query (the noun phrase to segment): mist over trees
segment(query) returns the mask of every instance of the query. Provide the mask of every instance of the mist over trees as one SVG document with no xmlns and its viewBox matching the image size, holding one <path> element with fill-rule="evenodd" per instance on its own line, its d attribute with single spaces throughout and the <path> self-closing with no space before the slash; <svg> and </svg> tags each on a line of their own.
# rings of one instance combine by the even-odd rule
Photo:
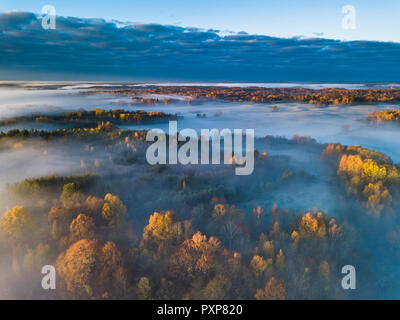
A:
<svg viewBox="0 0 400 320">
<path fill-rule="evenodd" d="M 355 230 L 366 223 L 376 224 L 376 219 L 388 219 L 398 204 L 393 200 L 397 193 L 398 169 L 384 154 L 361 148 L 336 145 L 320 145 L 311 139 L 297 136 L 292 140 L 269 137 L 255 141 L 257 148 L 255 166 L 256 176 L 240 177 L 234 176 L 234 164 L 206 168 L 191 166 L 149 166 L 144 161 L 145 143 L 140 132 L 110 131 L 84 131 L 74 130 L 43 136 L 41 132 L 32 131 L 22 136 L 17 131 L 4 137 L 2 143 L 6 146 L 18 142 L 48 145 L 50 154 L 53 140 L 63 144 L 61 148 L 78 149 L 92 157 L 92 148 L 105 155 L 91 173 L 85 173 L 86 167 L 81 168 L 82 173 L 72 176 L 53 176 L 29 179 L 8 186 L 6 190 L 7 208 L 0 220 L 2 267 L 11 277 L 1 284 L 3 298 L 94 299 L 346 299 L 355 294 L 341 289 L 342 265 L 366 263 L 368 254 L 355 236 Z M 331 213 L 309 205 L 308 211 L 280 208 L 279 198 L 289 190 L 295 193 L 304 185 L 315 186 L 309 196 L 319 191 L 314 173 L 319 168 L 296 161 L 296 155 L 302 152 L 314 155 L 314 160 L 332 179 L 332 196 L 347 199 L 339 205 L 330 205 Z M 42 265 L 55 265 L 57 273 L 57 291 L 44 291 L 40 285 Z M 293 156 L 283 156 L 275 152 L 283 148 L 293 151 Z M 369 217 L 362 222 L 352 221 L 350 214 Z M 375 280 L 370 271 L 361 269 L 361 273 Z M 79 142 L 71 145 L 68 140 L 77 135 Z M 396 242 L 396 235 L 392 232 L 386 238 Z M 369 297 L 369 291 L 358 297 Z M 307 200 L 303 195 L 298 204 Z"/>
<path fill-rule="evenodd" d="M 54 130 L 14 129 L 0 133 L 0 153 L 18 153 L 20 161 L 10 171 L 11 177 L 34 157 L 51 164 L 60 161 L 68 174 L 51 174 L 54 167 L 48 166 L 48 175 L 43 176 L 26 169 L 26 178 L 4 184 L 0 204 L 0 297 L 10 299 L 255 299 L 259 300 L 312 299 L 397 298 L 400 286 L 395 273 L 385 273 L 386 268 L 395 268 L 399 261 L 400 224 L 398 199 L 400 176 L 400 168 L 384 153 L 358 146 L 319 143 L 312 138 L 295 134 L 292 139 L 269 136 L 255 139 L 254 175 L 238 176 L 234 174 L 237 164 L 207 165 L 149 165 L 146 160 L 146 131 L 119 129 L 122 122 L 165 121 L 178 116 L 156 112 L 131 112 L 97 109 L 92 111 L 73 112 L 54 116 L 47 115 L 11 119 L 16 123 L 32 121 L 67 125 Z M 351 264 L 357 269 L 358 290 L 343 290 L 341 268 Z M 43 290 L 41 268 L 46 265 L 55 266 L 57 290 Z M 232 99 L 241 99 L 242 92 L 236 91 Z"/>
</svg>

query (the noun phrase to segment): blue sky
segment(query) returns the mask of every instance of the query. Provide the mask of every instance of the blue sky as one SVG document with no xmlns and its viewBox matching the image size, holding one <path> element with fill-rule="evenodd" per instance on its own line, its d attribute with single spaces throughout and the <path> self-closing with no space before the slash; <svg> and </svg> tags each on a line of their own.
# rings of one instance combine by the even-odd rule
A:
<svg viewBox="0 0 400 320">
<path fill-rule="evenodd" d="M 334 0 L 327 1 L 292 0 L 270 1 L 248 0 L 244 1 L 210 0 L 197 1 L 165 0 L 144 1 L 56 0 L 50 1 L 0 0 L 0 80 L 136 80 L 245 81 L 285 82 L 292 81 L 333 82 L 339 81 L 354 82 L 400 81 L 400 1 L 388 0 L 380 2 L 367 0 L 347 2 Z M 40 13 L 43 6 L 51 3 L 57 10 L 57 30 L 46 30 L 42 28 Z M 346 30 L 342 28 L 342 7 L 349 4 L 356 8 L 356 30 Z M 114 23 L 113 19 L 130 23 L 122 26 Z"/>
<path fill-rule="evenodd" d="M 19 10 L 39 13 L 44 5 L 49 4 L 54 5 L 57 11 L 57 15 L 91 18 L 115 19 L 140 23 L 154 23 L 178 25 L 188 27 L 214 28 L 219 30 L 244 31 L 254 34 L 261 34 L 280 37 L 289 37 L 302 35 L 307 36 L 323 33 L 323 37 L 348 40 L 361 40 L 400 41 L 400 0 L 303 0 L 200 0 L 155 0 L 147 1 L 139 0 L 46 0 L 42 1 L 34 0 L 0 0 L 0 12 L 14 9 Z M 342 16 L 341 7 L 350 4 L 356 8 L 357 26 L 356 30 L 342 30 L 341 25 Z"/>
</svg>

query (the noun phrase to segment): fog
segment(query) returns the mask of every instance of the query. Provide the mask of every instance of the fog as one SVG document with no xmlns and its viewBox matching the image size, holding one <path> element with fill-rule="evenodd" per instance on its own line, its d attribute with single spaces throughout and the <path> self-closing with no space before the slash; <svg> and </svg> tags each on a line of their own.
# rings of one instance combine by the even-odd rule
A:
<svg viewBox="0 0 400 320">
<path fill-rule="evenodd" d="M 13 117 L 32 114 L 45 113 L 49 114 L 69 110 L 100 108 L 112 108 L 111 104 L 119 101 L 110 95 L 80 95 L 77 89 L 66 90 L 44 89 L 38 89 L 15 87 L 10 87 L 0 86 L 0 118 Z"/>
<path fill-rule="evenodd" d="M 107 94 L 81 95 L 79 85 L 73 86 L 62 86 L 58 89 L 28 89 L 24 87 L 0 87 L 0 118 L 17 116 L 38 113 L 61 112 L 67 110 L 102 108 L 112 109 L 119 108 L 125 108 L 130 110 L 161 111 L 168 113 L 177 113 L 183 116 L 178 125 L 178 130 L 185 128 L 191 128 L 200 131 L 201 129 L 246 128 L 254 129 L 256 137 L 262 137 L 268 135 L 291 138 L 294 134 L 311 137 L 322 143 L 341 143 L 347 145 L 359 145 L 386 153 L 396 162 L 400 162 L 400 137 L 397 131 L 399 125 L 372 125 L 365 120 L 369 112 L 380 110 L 400 109 L 398 104 L 347 105 L 343 106 L 320 106 L 296 103 L 258 104 L 214 102 L 204 102 L 199 105 L 180 103 L 153 105 L 131 105 L 130 97 Z M 137 129 L 159 128 L 168 131 L 168 123 L 153 125 L 138 125 L 126 127 Z M 43 125 L 31 124 L 30 127 L 39 128 Z M 85 90 L 91 86 L 86 85 L 81 88 Z M 0 129 L 6 131 L 13 126 Z M 198 113 L 207 117 L 197 117 Z"/>
<path fill-rule="evenodd" d="M 96 108 L 124 108 L 132 110 L 160 111 L 182 115 L 178 122 L 178 129 L 191 128 L 199 132 L 203 129 L 254 129 L 257 137 L 255 147 L 260 153 L 267 152 L 267 160 L 257 160 L 253 176 L 236 177 L 231 166 L 169 166 L 158 172 L 146 165 L 143 158 L 143 150 L 138 143 L 134 149 L 141 150 L 140 158 L 132 160 L 127 153 L 127 148 L 118 143 L 113 146 L 104 146 L 101 141 L 84 142 L 51 140 L 45 143 L 40 138 L 21 141 L 8 141 L 0 152 L 0 189 L 25 179 L 56 174 L 65 176 L 89 172 L 100 175 L 107 184 L 107 191 L 119 196 L 128 209 L 128 214 L 133 221 L 135 231 L 140 235 L 152 212 L 168 209 L 174 210 L 180 219 L 192 219 L 191 203 L 202 196 L 205 188 L 215 188 L 217 194 L 243 210 L 250 222 L 252 209 L 259 206 L 269 212 L 274 205 L 295 215 L 315 210 L 327 213 L 342 223 L 349 224 L 357 251 L 347 264 L 355 265 L 360 271 L 360 292 L 354 294 L 354 298 L 398 298 L 400 290 L 400 276 L 397 270 L 399 254 L 396 244 L 388 244 L 387 234 L 400 224 L 395 211 L 380 219 L 372 218 L 360 204 L 347 196 L 336 175 L 336 170 L 320 157 L 325 143 L 341 143 L 345 145 L 358 145 L 385 153 L 396 162 L 400 162 L 400 143 L 399 126 L 387 124 L 372 125 L 365 119 L 370 111 L 400 109 L 399 105 L 388 104 L 333 106 L 320 106 L 296 103 L 259 104 L 212 102 L 188 105 L 181 102 L 148 106 L 131 104 L 131 98 L 109 94 L 81 95 L 78 91 L 90 89 L 90 84 L 60 85 L 56 88 L 48 89 L 17 86 L 0 88 L 0 117 L 4 118 L 35 113 L 47 113 Z M 224 245 L 245 255 L 252 254 L 248 242 L 229 244 L 222 239 Z M 159 123 L 128 126 L 124 128 L 140 129 L 159 128 L 168 133 L 168 123 Z M 316 142 L 298 143 L 291 139 L 295 134 L 312 137 Z M 40 123 L 20 126 L 26 128 L 49 129 L 54 127 Z M 182 190 L 182 178 L 195 181 L 185 194 Z M 3 196 L 1 203 L 3 209 L 16 205 Z M 0 280 L 0 285 L 13 277 L 4 271 Z M 272 142 L 264 136 L 280 136 L 288 138 Z M 207 230 L 206 222 L 196 222 L 202 231 Z M 11 125 L 0 129 L 6 131 L 15 127 Z M 93 148 L 88 152 L 88 144 Z"/>
<path fill-rule="evenodd" d="M 39 83 L 35 85 L 4 87 L 0 89 L 0 114 L 1 118 L 39 113 L 59 112 L 69 110 L 100 108 L 125 108 L 129 110 L 162 111 L 168 113 L 176 113 L 184 117 L 178 121 L 178 129 L 191 128 L 199 132 L 202 129 L 245 128 L 254 128 L 256 137 L 273 136 L 281 136 L 291 139 L 294 134 L 312 137 L 320 143 L 341 143 L 347 145 L 359 145 L 383 152 L 391 157 L 396 162 L 400 162 L 400 136 L 398 132 L 399 127 L 395 124 L 373 125 L 366 121 L 367 113 L 378 110 L 400 109 L 399 105 L 388 104 L 368 105 L 322 106 L 296 103 L 256 104 L 216 102 L 203 102 L 198 105 L 194 104 L 178 103 L 154 105 L 129 105 L 131 98 L 109 94 L 81 95 L 80 89 L 91 89 L 92 85 L 101 88 L 101 84 L 57 84 L 56 89 L 47 89 L 47 84 Z M 307 150 L 294 151 L 292 146 L 268 146 L 267 150 L 270 155 L 290 156 L 290 165 L 305 171 L 310 175 L 318 178 L 316 182 L 299 188 L 295 185 L 289 186 L 290 191 L 283 189 L 265 202 L 267 208 L 275 203 L 284 205 L 287 209 L 297 209 L 306 210 L 313 207 L 318 207 L 334 213 L 334 187 L 328 183 L 330 176 L 326 174 L 325 169 L 311 157 Z M 52 145 L 50 150 L 44 151 L 40 149 L 24 148 L 1 153 L 0 160 L 3 165 L 0 171 L 1 187 L 8 183 L 19 181 L 24 178 L 36 177 L 57 173 L 62 175 L 75 173 L 82 156 L 77 151 L 73 152 L 63 146 Z M 15 128 L 56 129 L 52 124 L 31 123 L 1 127 L 2 132 Z M 138 129 L 160 128 L 168 134 L 168 123 L 149 124 L 125 126 L 121 128 Z M 112 86 L 113 84 L 102 84 L 105 86 Z"/>
</svg>

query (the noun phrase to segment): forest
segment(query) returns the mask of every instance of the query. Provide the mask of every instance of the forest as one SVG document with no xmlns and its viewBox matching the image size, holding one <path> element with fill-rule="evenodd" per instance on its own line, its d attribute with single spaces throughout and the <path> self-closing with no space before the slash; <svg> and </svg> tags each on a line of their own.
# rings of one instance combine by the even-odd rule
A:
<svg viewBox="0 0 400 320">
<path fill-rule="evenodd" d="M 0 153 L 17 153 L 27 159 L 34 157 L 46 161 L 60 152 L 71 168 L 69 175 L 52 174 L 36 177 L 27 172 L 27 178 L 5 185 L 1 196 L 0 241 L 0 297 L 7 299 L 246 299 L 269 300 L 298 299 L 349 299 L 393 296 L 397 294 L 396 280 L 379 278 L 381 256 L 391 255 L 385 266 L 396 266 L 399 260 L 400 222 L 397 215 L 400 169 L 386 154 L 358 146 L 319 143 L 312 138 L 296 135 L 291 139 L 269 136 L 255 140 L 255 174 L 248 176 L 234 176 L 235 164 L 197 166 L 193 165 L 149 165 L 146 161 L 146 131 L 117 128 L 124 121 L 158 121 L 177 117 L 169 114 L 123 111 L 96 110 L 45 115 L 10 119 L 16 123 L 43 121 L 68 123 L 71 127 L 55 130 L 15 129 L 0 133 Z M 359 279 L 356 292 L 343 290 L 341 268 L 346 265 L 356 265 Z M 41 286 L 43 265 L 54 265 L 57 272 L 57 289 L 45 291 Z"/>
<path fill-rule="evenodd" d="M 82 91 L 81 94 L 86 95 L 91 95 L 100 93 L 124 95 L 132 97 L 132 101 L 146 105 L 166 104 L 176 102 L 177 98 L 155 98 L 154 95 L 162 96 L 163 95 L 180 96 L 186 98 L 181 102 L 194 103 L 198 100 L 210 99 L 214 100 L 216 99 L 228 102 L 251 102 L 260 103 L 283 102 L 301 102 L 320 105 L 345 105 L 357 103 L 396 102 L 400 101 L 400 89 L 350 89 L 328 88 L 319 89 L 297 88 L 288 88 L 232 87 L 192 86 L 149 86 L 142 87 L 138 86 L 135 88 L 125 88 L 103 90 L 99 89 L 90 91 Z"/>
<path fill-rule="evenodd" d="M 373 121 L 375 121 L 379 123 L 386 122 L 392 122 L 400 121 L 400 111 L 396 110 L 389 110 L 385 111 L 378 111 L 369 113 L 368 118 Z"/>
<path fill-rule="evenodd" d="M 118 109 L 110 110 L 98 109 L 91 110 L 73 111 L 60 114 L 44 115 L 37 114 L 37 115 L 13 117 L 0 120 L 0 127 L 12 124 L 22 124 L 31 122 L 44 123 L 50 123 L 58 125 L 67 124 L 73 124 L 76 128 L 89 127 L 97 127 L 100 122 L 105 123 L 109 123 L 114 125 L 125 124 L 135 124 L 149 121 L 153 123 L 159 121 L 174 120 L 178 118 L 176 115 L 170 114 L 166 114 L 162 112 L 148 112 L 140 110 L 133 111 L 129 111 Z"/>
</svg>

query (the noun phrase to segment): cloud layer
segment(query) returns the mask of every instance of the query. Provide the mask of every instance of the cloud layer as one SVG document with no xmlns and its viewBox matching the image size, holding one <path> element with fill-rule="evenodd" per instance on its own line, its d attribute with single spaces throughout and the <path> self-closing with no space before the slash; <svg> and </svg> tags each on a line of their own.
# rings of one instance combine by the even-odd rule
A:
<svg viewBox="0 0 400 320">
<path fill-rule="evenodd" d="M 153 24 L 121 26 L 101 19 L 86 19 L 70 17 L 57 17 L 56 30 L 46 30 L 42 28 L 41 17 L 28 12 L 9 12 L 0 14 L 0 80 L 17 79 L 23 80 L 74 79 L 102 80 L 113 79 L 129 79 L 221 81 L 393 81 L 400 80 L 400 44 L 396 43 L 361 41 L 346 42 L 319 38 L 308 39 L 298 38 L 285 39 L 244 33 L 223 35 L 216 30 L 205 30 Z"/>
</svg>

